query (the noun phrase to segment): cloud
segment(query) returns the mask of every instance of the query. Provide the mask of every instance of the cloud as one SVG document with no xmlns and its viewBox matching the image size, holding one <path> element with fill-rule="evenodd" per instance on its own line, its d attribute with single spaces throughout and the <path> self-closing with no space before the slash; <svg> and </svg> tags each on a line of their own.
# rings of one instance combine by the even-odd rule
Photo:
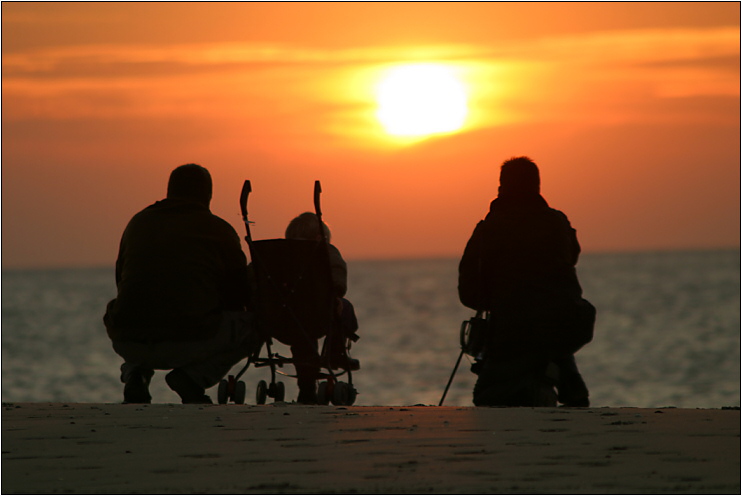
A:
<svg viewBox="0 0 742 496">
<path fill-rule="evenodd" d="M 43 48 L 3 55 L 4 119 L 91 117 L 98 115 L 152 115 L 163 112 L 193 116 L 213 114 L 224 115 L 264 115 L 269 107 L 349 112 L 372 104 L 371 77 L 357 78 L 351 74 L 369 72 L 388 64 L 417 61 L 449 61 L 467 69 L 474 100 L 481 111 L 476 126 L 498 125 L 502 122 L 535 119 L 617 120 L 639 118 L 649 99 L 662 98 L 739 95 L 739 28 L 661 29 L 615 31 L 482 44 L 449 44 L 409 46 L 344 47 L 332 50 L 285 44 L 232 42 L 167 45 L 96 45 Z"/>
<path fill-rule="evenodd" d="M 537 121 L 564 124 L 600 125 L 627 122 L 666 121 L 677 119 L 708 122 L 715 120 L 710 112 L 699 113 L 678 99 L 696 97 L 725 97 L 732 106 L 739 98 L 739 30 L 735 28 L 716 28 L 712 29 L 662 29 L 603 32 L 577 36 L 566 36 L 525 41 L 517 46 L 501 47 L 491 56 L 492 66 L 500 66 L 499 74 L 484 70 L 475 87 L 498 87 L 498 93 L 487 98 L 491 109 L 483 125 L 498 125 L 497 115 L 507 116 L 505 122 Z M 729 122 L 729 112 L 720 112 L 716 120 Z M 658 105 L 661 99 L 669 99 L 671 104 Z"/>
<path fill-rule="evenodd" d="M 735 71 L 739 66 L 739 30 L 735 28 L 714 28 L 710 29 L 662 29 L 602 32 L 588 34 L 543 38 L 491 45 L 448 44 L 415 46 L 386 46 L 359 48 L 320 49 L 297 46 L 263 43 L 211 43 L 152 46 L 96 45 L 41 49 L 3 55 L 3 80 L 25 79 L 106 78 L 110 77 L 179 75 L 194 72 L 255 69 L 285 65 L 309 65 L 313 66 L 371 64 L 426 60 L 467 60 L 500 63 L 510 61 L 603 68 L 622 66 L 667 66 L 671 64 L 695 65 L 702 68 Z"/>
<path fill-rule="evenodd" d="M 220 72 L 228 68 L 239 70 L 290 65 L 310 65 L 315 66 L 361 64 L 428 59 L 444 59 L 470 57 L 478 52 L 467 45 L 442 45 L 403 47 L 351 48 L 331 50 L 282 45 L 251 43 L 216 43 L 212 44 L 178 45 L 164 47 L 105 45 L 57 48 L 3 55 L 4 79 L 23 78 L 54 78 L 99 77 L 104 78 L 129 74 L 140 76 L 212 71 Z"/>
</svg>

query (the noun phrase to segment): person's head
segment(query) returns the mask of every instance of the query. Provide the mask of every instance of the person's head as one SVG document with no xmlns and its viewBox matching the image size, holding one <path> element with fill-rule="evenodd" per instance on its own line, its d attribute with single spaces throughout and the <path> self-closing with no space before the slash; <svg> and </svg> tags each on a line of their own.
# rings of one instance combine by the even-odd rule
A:
<svg viewBox="0 0 742 496">
<path fill-rule="evenodd" d="M 287 227 L 285 234 L 285 239 L 321 240 L 321 236 L 319 230 L 319 222 L 316 213 L 306 212 L 301 214 L 292 220 Z M 330 228 L 322 221 L 322 225 L 326 239 L 329 243 L 331 236 Z"/>
<path fill-rule="evenodd" d="M 499 196 L 522 198 L 536 196 L 540 195 L 540 179 L 539 170 L 536 164 L 528 157 L 523 156 L 521 157 L 514 157 L 507 160 L 501 165 L 500 177 Z"/>
<path fill-rule="evenodd" d="M 185 164 L 174 169 L 170 174 L 167 190 L 167 198 L 172 199 L 186 199 L 196 201 L 208 207 L 212 196 L 212 180 L 210 174 L 206 168 L 196 164 Z"/>
</svg>

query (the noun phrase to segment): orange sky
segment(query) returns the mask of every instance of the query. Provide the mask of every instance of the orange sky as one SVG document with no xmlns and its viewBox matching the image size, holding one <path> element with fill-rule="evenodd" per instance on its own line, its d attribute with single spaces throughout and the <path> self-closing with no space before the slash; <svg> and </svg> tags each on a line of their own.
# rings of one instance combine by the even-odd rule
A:
<svg viewBox="0 0 742 496">
<path fill-rule="evenodd" d="M 740 246 L 740 4 L 736 3 L 95 3 L 2 3 L 2 263 L 4 267 L 113 265 L 122 230 L 133 213 L 164 196 L 168 173 L 179 164 L 196 161 L 210 169 L 215 183 L 212 211 L 231 222 L 243 236 L 238 199 L 243 179 L 253 180 L 250 208 L 254 238 L 279 237 L 292 216 L 312 208 L 313 180 L 323 181 L 323 215 L 333 230 L 333 240 L 347 259 L 460 255 L 472 230 L 496 194 L 500 162 L 514 155 L 528 155 L 541 166 L 542 192 L 551 205 L 567 213 L 586 252 Z M 469 89 L 469 118 L 460 132 L 406 144 L 386 136 L 375 118 L 374 84 L 383 70 L 397 63 L 438 62 L 457 68 Z"/>
</svg>

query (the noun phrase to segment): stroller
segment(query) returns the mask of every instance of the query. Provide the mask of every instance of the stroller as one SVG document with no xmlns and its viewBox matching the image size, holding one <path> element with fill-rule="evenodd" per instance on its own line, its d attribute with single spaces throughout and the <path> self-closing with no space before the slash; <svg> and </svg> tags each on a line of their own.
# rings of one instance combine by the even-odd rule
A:
<svg viewBox="0 0 742 496">
<path fill-rule="evenodd" d="M 314 190 L 314 202 L 318 223 L 319 241 L 287 239 L 252 240 L 247 213 L 247 200 L 252 188 L 249 179 L 244 184 L 240 200 L 243 219 L 247 233 L 245 239 L 249 248 L 257 298 L 255 305 L 257 327 L 265 348 L 265 354 L 261 355 L 262 345 L 248 358 L 247 362 L 236 376 L 230 375 L 219 383 L 217 399 L 219 404 L 225 404 L 230 400 L 237 404 L 245 403 L 246 384 L 240 379 L 252 363 L 255 368 L 269 367 L 271 383 L 261 380 L 257 384 L 255 396 L 257 404 L 265 404 L 268 396 L 278 402 L 285 400 L 285 383 L 276 380 L 278 375 L 296 378 L 297 376 L 278 370 L 289 364 L 302 366 L 298 358 L 283 356 L 272 350 L 273 339 L 290 346 L 302 342 L 313 346 L 321 338 L 325 337 L 320 354 L 317 397 L 318 404 L 353 405 L 358 393 L 353 384 L 351 360 L 349 354 L 351 342 L 358 339 L 357 335 L 347 336 L 342 335 L 337 314 L 337 302 L 333 289 L 328 252 L 328 244 L 322 225 L 320 202 L 321 184 L 316 180 Z M 338 343 L 342 344 L 338 358 Z M 347 376 L 347 382 L 337 379 Z"/>
</svg>

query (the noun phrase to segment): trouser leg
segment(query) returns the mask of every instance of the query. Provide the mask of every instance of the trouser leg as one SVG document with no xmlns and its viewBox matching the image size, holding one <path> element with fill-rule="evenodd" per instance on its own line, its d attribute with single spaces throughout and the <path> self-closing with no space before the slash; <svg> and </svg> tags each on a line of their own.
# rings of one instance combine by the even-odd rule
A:
<svg viewBox="0 0 742 496">
<path fill-rule="evenodd" d="M 359 327 L 353 304 L 348 300 L 342 297 L 341 302 L 341 312 L 339 318 L 339 326 L 344 336 L 349 338 L 353 336 L 359 328 Z"/>
<path fill-rule="evenodd" d="M 574 355 L 570 354 L 564 356 L 558 357 L 551 360 L 559 367 L 561 373 L 570 374 L 579 374 L 579 372 Z"/>
<path fill-rule="evenodd" d="M 340 313 L 334 323 L 332 331 L 325 339 L 325 352 L 328 356 L 329 360 L 329 365 L 333 368 L 343 368 L 349 370 L 357 370 L 361 367 L 358 360 L 349 358 L 348 353 L 351 344 L 350 341 L 356 341 L 360 338 L 356 332 L 358 329 L 358 323 L 353 306 L 349 300 L 342 298 L 341 301 Z"/>
<path fill-rule="evenodd" d="M 336 360 L 345 356 L 346 348 L 346 341 L 349 339 L 357 340 L 358 323 L 353 306 L 349 300 L 342 298 L 340 300 L 340 311 L 333 323 L 332 332 L 327 335 L 326 340 L 326 347 L 331 359 Z"/>
<path fill-rule="evenodd" d="M 299 342 L 290 346 L 297 376 L 297 385 L 299 389 L 299 396 L 297 401 L 301 403 L 316 403 L 316 382 L 319 376 L 320 366 L 320 361 L 318 351 L 318 344 L 317 340 L 308 340 L 305 342 Z"/>
<path fill-rule="evenodd" d="M 200 387 L 207 389 L 219 383 L 222 378 L 227 375 L 233 366 L 250 355 L 255 348 L 261 344 L 257 335 L 253 330 L 251 324 L 252 319 L 251 315 L 244 312 L 226 312 L 223 317 L 220 328 L 212 343 L 209 347 L 212 351 L 206 359 L 191 362 L 176 368 L 184 373 Z"/>
<path fill-rule="evenodd" d="M 169 370 L 178 371 L 178 375 L 186 377 L 188 383 L 202 391 L 218 383 L 236 363 L 245 358 L 261 345 L 260 339 L 252 324 L 252 314 L 244 312 L 225 312 L 216 335 L 204 340 L 184 342 L 168 342 L 149 344 L 116 341 L 112 343 L 114 349 L 125 361 L 122 371 L 122 380 L 137 370 Z"/>
<path fill-rule="evenodd" d="M 589 406 L 589 391 L 577 366 L 574 355 L 571 354 L 552 359 L 553 363 L 557 365 L 559 371 L 557 384 L 558 398 L 559 402 L 567 406 L 585 407 Z"/>
<path fill-rule="evenodd" d="M 152 368 L 142 366 L 135 363 L 125 362 L 120 366 L 121 374 L 120 378 L 122 383 L 126 383 L 130 381 L 133 377 L 138 376 L 144 377 L 149 381 L 154 374 L 154 369 Z"/>
<path fill-rule="evenodd" d="M 544 355 L 537 353 L 528 353 L 511 357 L 490 355 L 485 358 L 473 391 L 473 401 L 476 406 L 556 406 L 555 394 L 546 377 L 545 370 L 548 362 Z"/>
</svg>

